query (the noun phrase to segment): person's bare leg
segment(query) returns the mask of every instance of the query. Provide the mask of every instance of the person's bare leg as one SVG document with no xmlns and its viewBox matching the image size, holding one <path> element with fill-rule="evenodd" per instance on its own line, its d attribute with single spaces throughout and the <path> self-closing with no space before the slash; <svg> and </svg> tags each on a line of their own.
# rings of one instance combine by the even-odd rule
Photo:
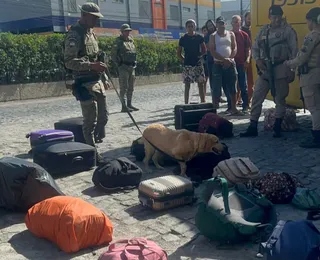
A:
<svg viewBox="0 0 320 260">
<path fill-rule="evenodd" d="M 204 83 L 198 83 L 199 94 L 201 102 L 201 103 L 205 103 L 205 87 Z"/>
<path fill-rule="evenodd" d="M 190 87 L 190 83 L 185 83 L 185 93 L 184 94 L 185 104 L 188 104 L 189 102 L 189 97 Z"/>
</svg>

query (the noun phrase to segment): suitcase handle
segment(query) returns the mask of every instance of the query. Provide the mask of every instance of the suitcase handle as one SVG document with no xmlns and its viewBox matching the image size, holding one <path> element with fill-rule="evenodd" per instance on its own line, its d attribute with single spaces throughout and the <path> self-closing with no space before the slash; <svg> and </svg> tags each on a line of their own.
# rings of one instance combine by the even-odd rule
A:
<svg viewBox="0 0 320 260">
<path fill-rule="evenodd" d="M 78 156 L 72 159 L 72 163 L 82 161 L 84 158 L 82 156 Z"/>
</svg>

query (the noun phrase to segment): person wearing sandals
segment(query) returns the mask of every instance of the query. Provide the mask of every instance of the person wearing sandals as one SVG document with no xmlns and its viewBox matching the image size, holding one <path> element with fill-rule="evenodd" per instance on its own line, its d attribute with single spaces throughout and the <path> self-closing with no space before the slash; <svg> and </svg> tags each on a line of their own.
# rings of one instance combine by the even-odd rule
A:
<svg viewBox="0 0 320 260">
<path fill-rule="evenodd" d="M 209 76 L 209 72 L 207 62 L 207 54 L 206 54 L 204 55 L 203 56 L 203 62 L 205 77 L 204 96 L 205 94 L 206 96 L 206 92 L 207 84 Z M 207 27 L 204 25 L 201 30 L 202 30 L 202 35 L 203 33 L 204 38 L 207 37 L 208 33 Z"/>
<path fill-rule="evenodd" d="M 213 80 L 212 75 L 214 60 L 211 54 L 209 49 L 209 45 L 210 35 L 216 32 L 216 26 L 213 20 L 208 20 L 205 25 L 206 29 L 207 29 L 207 33 L 204 37 L 204 40 L 207 48 L 207 52 L 206 65 L 208 69 L 208 73 L 210 89 L 212 98 L 212 102 L 214 103 L 213 88 Z M 225 103 L 228 102 L 221 97 L 219 101 L 221 103 Z"/>
<path fill-rule="evenodd" d="M 185 94 L 184 98 L 185 100 L 185 104 L 189 104 L 189 95 L 191 83 L 198 83 L 199 93 L 201 103 L 205 103 L 205 96 L 204 91 L 205 85 L 205 77 L 204 68 L 202 62 L 202 56 L 206 54 L 206 48 L 203 36 L 196 33 L 196 23 L 193 19 L 188 19 L 185 25 L 188 32 L 182 36 L 179 41 L 179 46 L 177 52 L 178 57 L 183 63 L 183 81 L 185 85 Z M 182 55 L 182 48 L 184 51 L 184 55 Z"/>
<path fill-rule="evenodd" d="M 247 113 L 249 104 L 248 95 L 247 72 L 247 70 L 250 64 L 251 48 L 251 42 L 248 34 L 240 29 L 241 25 L 241 17 L 238 15 L 234 15 L 232 18 L 232 31 L 235 35 L 237 44 L 237 53 L 235 57 L 236 66 L 238 74 L 238 87 L 239 85 L 242 101 L 242 108 L 243 108 L 242 112 Z M 238 96 L 237 99 L 238 102 Z"/>
<path fill-rule="evenodd" d="M 213 73 L 213 85 L 214 107 L 218 108 L 221 95 L 222 94 L 221 87 L 223 88 L 228 100 L 228 109 L 226 112 L 231 114 L 235 116 L 244 114 L 236 109 L 236 88 L 237 76 L 236 65 L 234 59 L 237 52 L 237 45 L 235 36 L 233 32 L 226 30 L 226 23 L 223 17 L 219 16 L 216 21 L 217 30 L 214 34 L 210 35 L 209 47 L 211 54 L 214 58 Z"/>
</svg>

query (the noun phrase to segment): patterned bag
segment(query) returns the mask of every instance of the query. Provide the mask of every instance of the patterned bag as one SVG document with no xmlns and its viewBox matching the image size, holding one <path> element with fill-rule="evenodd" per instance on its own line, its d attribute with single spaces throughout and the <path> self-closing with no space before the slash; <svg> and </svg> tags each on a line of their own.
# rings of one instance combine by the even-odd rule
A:
<svg viewBox="0 0 320 260">
<path fill-rule="evenodd" d="M 294 110 L 292 109 L 286 109 L 286 113 L 282 122 L 281 129 L 286 132 L 295 131 L 298 129 L 298 124 L 296 118 L 296 114 Z M 264 116 L 265 116 L 264 123 L 264 129 L 267 131 L 272 131 L 275 121 L 275 108 L 272 108 L 265 111 Z"/>
<path fill-rule="evenodd" d="M 167 260 L 168 258 L 166 252 L 154 242 L 143 238 L 135 238 L 129 239 L 119 240 L 111 244 L 106 252 L 99 256 L 99 260 L 137 260 L 135 259 L 144 260 Z M 116 244 L 121 244 L 120 246 L 116 246 Z"/>
<path fill-rule="evenodd" d="M 304 187 L 297 178 L 287 173 L 280 173 L 272 172 L 266 174 L 259 180 L 254 183 L 255 188 L 257 188 L 261 193 L 265 195 L 268 200 L 275 204 L 286 204 L 290 203 L 295 195 L 297 187 Z"/>
</svg>

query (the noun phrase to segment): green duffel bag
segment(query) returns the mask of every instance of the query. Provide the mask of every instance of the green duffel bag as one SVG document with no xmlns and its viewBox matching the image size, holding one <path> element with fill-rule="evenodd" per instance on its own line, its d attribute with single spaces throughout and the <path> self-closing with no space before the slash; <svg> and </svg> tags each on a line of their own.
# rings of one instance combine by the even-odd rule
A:
<svg viewBox="0 0 320 260">
<path fill-rule="evenodd" d="M 199 207 L 195 217 L 195 223 L 201 234 L 212 240 L 225 244 L 231 244 L 256 239 L 263 239 L 269 235 L 268 232 L 272 231 L 277 222 L 277 217 L 274 205 L 260 194 L 259 191 L 248 188 L 242 184 L 229 188 L 226 179 L 219 177 L 207 180 L 204 184 L 204 189 L 201 194 Z"/>
</svg>

